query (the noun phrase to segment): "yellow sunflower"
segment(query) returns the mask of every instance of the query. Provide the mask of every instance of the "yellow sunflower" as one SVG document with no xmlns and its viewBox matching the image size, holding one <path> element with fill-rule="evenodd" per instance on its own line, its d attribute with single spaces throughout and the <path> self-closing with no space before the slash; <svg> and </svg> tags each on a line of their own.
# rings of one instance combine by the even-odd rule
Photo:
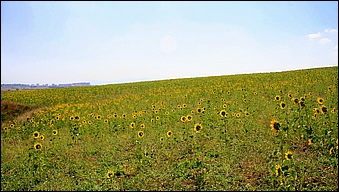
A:
<svg viewBox="0 0 339 192">
<path fill-rule="evenodd" d="M 320 110 L 318 108 L 314 108 L 314 110 L 315 114 L 321 113 L 320 112 Z"/>
<path fill-rule="evenodd" d="M 292 103 L 294 104 L 298 104 L 299 102 L 300 101 L 296 98 L 292 98 Z"/>
<path fill-rule="evenodd" d="M 144 136 L 144 132 L 142 131 L 138 131 L 138 136 L 139 138 L 143 138 Z"/>
<path fill-rule="evenodd" d="M 288 95 L 288 98 L 292 98 L 292 97 L 291 93 L 288 93 L 287 97 Z"/>
<path fill-rule="evenodd" d="M 324 103 L 324 99 L 322 98 L 317 98 L 317 102 L 320 104 L 323 104 Z"/>
<path fill-rule="evenodd" d="M 308 146 L 312 145 L 312 139 L 309 139 L 307 144 Z"/>
<path fill-rule="evenodd" d="M 278 132 L 280 131 L 280 127 L 281 127 L 280 123 L 276 120 L 272 120 L 270 126 L 273 131 Z"/>
<path fill-rule="evenodd" d="M 134 123 L 136 122 L 132 122 L 131 124 L 130 122 L 130 128 L 134 128 L 136 124 Z"/>
<path fill-rule="evenodd" d="M 187 121 L 191 121 L 193 117 L 191 115 L 187 115 L 187 117 L 186 115 Z"/>
<path fill-rule="evenodd" d="M 172 134 L 172 131 L 170 129 L 167 133 L 167 135 L 169 138 Z"/>
<path fill-rule="evenodd" d="M 277 165 L 276 167 L 275 174 L 276 172 L 276 176 L 280 176 L 282 173 L 282 169 L 281 165 Z"/>
<path fill-rule="evenodd" d="M 221 117 L 227 117 L 228 113 L 227 114 L 226 110 L 221 110 L 219 114 Z"/>
<path fill-rule="evenodd" d="M 106 178 L 108 178 L 108 179 L 113 177 L 114 176 L 114 172 L 110 170 L 106 173 Z"/>
<path fill-rule="evenodd" d="M 284 102 L 281 102 L 280 104 L 280 108 L 283 109 L 285 109 L 286 105 Z"/>
<path fill-rule="evenodd" d="M 280 96 L 278 95 L 276 95 L 275 98 L 276 101 L 279 101 L 280 100 Z"/>
<path fill-rule="evenodd" d="M 327 113 L 327 109 L 326 106 L 321 106 L 320 110 L 322 114 L 323 114 Z"/>
<path fill-rule="evenodd" d="M 292 152 L 289 151 L 285 153 L 285 156 L 286 160 L 291 160 L 292 158 Z"/>
<path fill-rule="evenodd" d="M 202 128 L 201 124 L 197 123 L 194 125 L 194 131 L 195 129 L 196 133 L 200 133 L 202 129 Z"/>
<path fill-rule="evenodd" d="M 54 136 L 58 134 L 58 131 L 57 130 L 53 130 L 52 133 Z"/>
<path fill-rule="evenodd" d="M 43 149 L 42 148 L 42 144 L 41 143 L 38 143 L 34 144 L 34 149 L 39 150 Z"/>
<path fill-rule="evenodd" d="M 187 118 L 186 116 L 181 116 L 180 120 L 182 121 L 180 122 L 184 122 L 188 119 Z"/>
<path fill-rule="evenodd" d="M 34 139 L 35 138 L 39 138 L 40 137 L 40 133 L 37 131 L 36 130 L 33 134 Z"/>
</svg>

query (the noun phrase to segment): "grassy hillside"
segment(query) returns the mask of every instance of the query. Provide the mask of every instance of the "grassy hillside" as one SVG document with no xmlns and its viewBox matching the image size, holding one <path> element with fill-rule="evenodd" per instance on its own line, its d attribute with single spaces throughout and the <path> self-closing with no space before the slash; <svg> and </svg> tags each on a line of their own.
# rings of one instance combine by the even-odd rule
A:
<svg viewBox="0 0 339 192">
<path fill-rule="evenodd" d="M 1 93 L 1 102 L 12 102 L 32 106 L 45 106 L 41 110 L 32 112 L 30 119 L 15 119 L 2 123 L 1 136 L 1 190 L 338 190 L 338 67 L 321 68 L 282 72 L 180 79 L 61 89 L 28 90 L 6 91 Z"/>
</svg>

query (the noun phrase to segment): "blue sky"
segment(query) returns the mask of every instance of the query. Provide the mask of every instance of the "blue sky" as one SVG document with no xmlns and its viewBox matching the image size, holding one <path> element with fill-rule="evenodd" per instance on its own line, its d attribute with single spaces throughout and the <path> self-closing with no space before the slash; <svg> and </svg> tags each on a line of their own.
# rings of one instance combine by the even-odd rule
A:
<svg viewBox="0 0 339 192">
<path fill-rule="evenodd" d="M 89 82 L 96 85 L 151 80 L 250 73 L 280 71 L 338 65 L 338 1 L 318 2 L 309 1 L 235 2 L 218 1 L 212 2 L 197 1 L 193 2 L 166 1 L 162 2 L 61 2 L 11 2 L 1 1 L 1 83 L 48 84 L 59 83 Z"/>
</svg>

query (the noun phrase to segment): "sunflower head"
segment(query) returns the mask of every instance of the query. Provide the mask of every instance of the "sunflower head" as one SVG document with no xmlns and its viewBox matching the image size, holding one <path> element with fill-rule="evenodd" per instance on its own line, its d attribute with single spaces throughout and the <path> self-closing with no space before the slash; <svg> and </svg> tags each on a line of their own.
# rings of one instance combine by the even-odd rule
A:
<svg viewBox="0 0 339 192">
<path fill-rule="evenodd" d="M 33 134 L 34 139 L 35 138 L 39 138 L 40 137 L 40 133 L 37 131 L 36 130 Z"/>
<path fill-rule="evenodd" d="M 296 98 L 292 98 L 292 103 L 294 104 L 298 104 L 299 100 Z"/>
<path fill-rule="evenodd" d="M 58 131 L 57 130 L 53 130 L 52 133 L 54 136 L 58 134 Z"/>
<path fill-rule="evenodd" d="M 187 118 L 186 116 L 181 116 L 180 120 L 182 121 L 180 122 L 184 122 L 188 119 Z"/>
<path fill-rule="evenodd" d="M 321 106 L 320 110 L 322 114 L 323 112 L 323 114 L 327 113 L 327 108 L 325 106 Z"/>
<path fill-rule="evenodd" d="M 106 173 L 106 178 L 108 178 L 108 179 L 113 177 L 114 176 L 114 172 L 110 170 Z"/>
<path fill-rule="evenodd" d="M 320 110 L 318 108 L 314 108 L 314 110 L 315 114 L 321 113 L 320 112 Z"/>
<path fill-rule="evenodd" d="M 317 98 L 317 102 L 320 104 L 323 104 L 324 103 L 324 99 L 322 98 Z"/>
<path fill-rule="evenodd" d="M 172 131 L 170 129 L 167 133 L 167 135 L 169 138 L 172 134 Z"/>
<path fill-rule="evenodd" d="M 41 143 L 38 143 L 34 144 L 34 149 L 37 150 L 41 150 L 42 148 L 42 144 Z"/>
<path fill-rule="evenodd" d="M 300 101 L 299 104 L 301 108 L 304 108 L 306 106 L 304 101 Z"/>
<path fill-rule="evenodd" d="M 228 113 L 227 114 L 226 110 L 221 110 L 219 114 L 221 117 L 227 117 Z"/>
<path fill-rule="evenodd" d="M 285 156 L 286 160 L 291 160 L 292 158 L 292 152 L 289 151 L 285 153 Z"/>
<path fill-rule="evenodd" d="M 131 124 L 130 122 L 130 128 L 134 128 L 136 124 L 134 123 L 136 122 L 132 122 Z"/>
<path fill-rule="evenodd" d="M 138 137 L 141 138 L 145 137 L 144 136 L 144 132 L 143 131 L 139 131 L 138 133 Z"/>
<path fill-rule="evenodd" d="M 286 105 L 284 102 L 281 102 L 280 104 L 280 108 L 283 109 L 285 109 Z"/>
<path fill-rule="evenodd" d="M 277 165 L 275 170 L 276 176 L 280 176 L 282 173 L 282 169 L 281 165 Z"/>
<path fill-rule="evenodd" d="M 202 129 L 202 128 L 201 124 L 197 123 L 194 125 L 194 131 L 195 129 L 196 133 L 200 133 Z"/>
<path fill-rule="evenodd" d="M 281 124 L 276 120 L 272 120 L 270 126 L 273 131 L 278 132 L 280 131 Z"/>
<path fill-rule="evenodd" d="M 192 120 L 192 116 L 191 115 L 187 115 L 187 117 L 186 115 L 187 121 L 191 121 Z"/>
<path fill-rule="evenodd" d="M 329 152 L 331 156 L 333 153 L 334 155 L 334 148 L 332 146 Z"/>
<path fill-rule="evenodd" d="M 278 95 L 276 95 L 275 98 L 276 101 L 279 101 L 280 100 L 280 96 Z"/>
</svg>

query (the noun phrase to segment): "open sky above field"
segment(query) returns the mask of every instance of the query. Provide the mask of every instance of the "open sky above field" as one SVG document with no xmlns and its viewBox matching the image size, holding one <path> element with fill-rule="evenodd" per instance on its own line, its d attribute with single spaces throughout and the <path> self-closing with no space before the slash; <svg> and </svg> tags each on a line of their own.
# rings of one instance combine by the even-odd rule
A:
<svg viewBox="0 0 339 192">
<path fill-rule="evenodd" d="M 1 83 L 41 84 L 87 82 L 98 85 L 104 84 L 163 79 L 280 71 L 338 65 L 338 1 L 318 2 L 281 1 L 275 2 L 225 2 L 221 1 L 209 2 L 92 2 L 7 2 L 1 1 Z"/>
</svg>

